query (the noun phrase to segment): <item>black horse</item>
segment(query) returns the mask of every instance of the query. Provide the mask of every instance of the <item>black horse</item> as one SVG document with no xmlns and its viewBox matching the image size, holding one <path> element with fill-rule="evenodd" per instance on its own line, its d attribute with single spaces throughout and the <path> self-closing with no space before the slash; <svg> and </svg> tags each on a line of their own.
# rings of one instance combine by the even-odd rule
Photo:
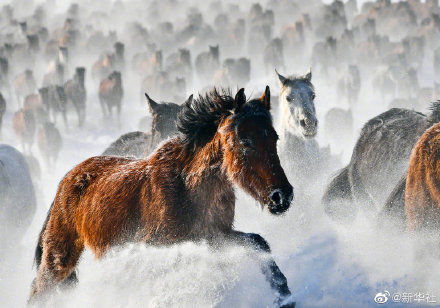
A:
<svg viewBox="0 0 440 308">
<path fill-rule="evenodd" d="M 176 123 L 177 117 L 183 105 L 178 105 L 174 103 L 166 102 L 157 103 L 145 93 L 150 112 L 153 118 L 151 130 L 151 133 L 147 133 L 139 131 L 131 132 L 125 134 L 121 136 L 108 147 L 101 155 L 105 155 L 127 157 L 144 158 L 163 140 L 175 134 L 177 131 Z M 192 94 L 188 99 L 185 104 L 190 103 L 193 97 Z"/>
<path fill-rule="evenodd" d="M 371 213 L 375 214 L 381 210 L 390 215 L 404 218 L 403 207 L 404 186 L 411 150 L 416 142 L 426 129 L 435 123 L 440 122 L 440 101 L 431 105 L 431 113 L 427 115 L 411 110 L 396 108 L 391 109 L 373 118 L 366 123 L 354 148 L 350 163 L 338 173 L 329 184 L 322 199 L 325 211 L 328 215 L 337 220 L 346 222 L 352 220 L 360 207 Z"/>
</svg>

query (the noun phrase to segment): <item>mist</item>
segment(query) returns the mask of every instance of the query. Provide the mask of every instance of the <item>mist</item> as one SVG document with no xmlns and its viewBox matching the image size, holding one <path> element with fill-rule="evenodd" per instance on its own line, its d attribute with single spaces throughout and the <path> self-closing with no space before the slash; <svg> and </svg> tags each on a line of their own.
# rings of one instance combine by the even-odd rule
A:
<svg viewBox="0 0 440 308">
<path fill-rule="evenodd" d="M 238 187 L 234 228 L 241 231 L 259 233 L 270 243 L 273 257 L 286 277 L 297 307 L 375 307 L 375 295 L 387 291 L 391 294 L 429 293 L 437 306 L 440 302 L 440 260 L 438 236 L 431 234 L 411 234 L 391 224 L 379 227 L 376 221 L 381 209 L 374 209 L 374 213 L 360 210 L 350 223 L 342 224 L 326 215 L 321 200 L 324 190 L 337 171 L 348 163 L 363 126 L 368 120 L 393 107 L 402 107 L 428 114 L 430 103 L 438 98 L 438 73 L 434 68 L 434 50 L 440 46 L 440 31 L 423 25 L 422 21 L 440 13 L 439 5 L 430 7 L 415 1 L 376 15 L 370 7 L 385 2 L 351 1 L 343 7 L 344 17 L 339 16 L 340 2 L 322 1 L 218 1 L 182 0 L 112 1 L 9 0 L 0 2 L 0 56 L 6 56 L 5 43 L 27 45 L 26 34 L 38 34 L 40 48 L 32 54 L 17 47 L 9 57 L 8 83 L 0 88 L 6 104 L 0 143 L 10 145 L 38 161 L 38 169 L 30 168 L 37 199 L 35 215 L 17 242 L 5 244 L 0 250 L 0 307 L 26 307 L 32 281 L 36 274 L 33 258 L 38 237 L 60 181 L 73 167 L 88 158 L 100 154 L 121 135 L 128 132 L 150 130 L 152 118 L 144 96 L 145 91 L 155 100 L 181 104 L 192 94 L 204 93 L 213 87 L 229 87 L 233 93 L 244 86 L 248 98 L 260 97 L 266 85 L 270 85 L 273 123 L 281 135 L 280 84 L 275 69 L 284 76 L 303 76 L 311 69 L 318 126 L 315 141 L 332 160 L 324 174 L 314 178 L 305 170 L 288 172 L 287 176 L 295 188 L 295 198 L 289 210 L 281 216 L 274 216 Z M 87 248 L 78 265 L 79 283 L 73 288 L 56 290 L 45 303 L 36 303 L 37 307 L 265 307 L 273 306 L 273 293 L 261 273 L 257 262 L 246 248 L 231 244 L 215 251 L 206 243 L 187 242 L 167 247 L 128 244 L 113 248 L 101 259 L 97 259 Z M 67 105 L 67 128 L 59 114 L 55 124 L 62 138 L 62 146 L 55 164 L 47 164 L 36 137 L 29 151 L 23 148 L 22 140 L 14 129 L 14 113 L 23 106 L 24 97 L 17 97 L 14 79 L 27 69 L 32 70 L 36 83 L 35 94 L 42 87 L 45 76 L 61 61 L 64 66 L 63 83 L 72 79 L 77 67 L 85 67 L 86 110 L 84 123 L 80 128 L 74 106 Z M 113 70 L 121 71 L 123 92 L 120 120 L 114 110 L 112 116 L 103 116 L 98 92 L 100 83 Z M 389 69 L 404 50 L 403 40 L 413 37 L 424 37 L 423 47 L 417 50 L 416 41 L 410 41 L 407 62 L 395 75 L 410 76 L 409 69 L 414 68 L 417 83 L 395 81 L 396 90 L 391 90 L 377 80 L 391 74 Z M 219 64 L 208 79 L 199 73 L 196 58 L 217 44 L 219 48 Z M 124 44 L 123 63 L 106 71 L 92 68 L 98 61 L 113 53 L 116 41 Z M 347 80 L 349 65 L 355 65 L 360 73 L 359 95 L 351 102 L 343 81 Z M 326 115 L 333 107 L 349 112 L 352 118 L 351 127 L 342 122 L 330 123 Z M 329 36 L 338 41 L 337 56 L 328 58 L 315 44 L 324 44 Z M 186 71 L 173 62 L 180 48 L 190 51 L 191 70 Z M 281 57 L 265 57 L 267 48 L 279 37 L 283 45 Z M 228 67 L 224 60 L 241 58 L 251 61 L 249 71 L 235 63 Z M 69 53 L 67 61 L 60 60 L 58 48 L 63 37 Z M 430 305 L 425 302 L 392 302 L 391 297 L 385 306 Z M 344 38 L 344 30 L 357 28 L 353 46 L 348 46 L 349 38 Z M 67 17 L 77 34 L 65 38 Z M 371 36 L 379 35 L 384 50 L 376 50 Z M 3 237 L 9 237 L 11 230 L 0 228 Z M 374 27 L 368 28 L 368 18 L 376 18 Z M 27 31 L 19 28 L 22 21 L 27 21 Z M 381 183 L 391 189 L 395 183 Z M 159 77 L 159 71 L 167 73 L 167 77 Z M 284 168 L 289 162 L 282 159 L 281 163 Z"/>
</svg>

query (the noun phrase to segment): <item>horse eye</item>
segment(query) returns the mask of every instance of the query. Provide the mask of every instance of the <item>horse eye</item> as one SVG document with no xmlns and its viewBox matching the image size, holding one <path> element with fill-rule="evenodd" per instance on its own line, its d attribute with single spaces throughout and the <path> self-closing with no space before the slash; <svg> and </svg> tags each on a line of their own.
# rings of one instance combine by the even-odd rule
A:
<svg viewBox="0 0 440 308">
<path fill-rule="evenodd" d="M 315 98 L 315 93 L 312 93 L 311 95 L 311 99 L 314 100 Z"/>
<path fill-rule="evenodd" d="M 240 139 L 240 144 L 245 147 L 252 148 L 253 146 L 253 141 L 247 138 L 243 138 L 245 139 Z"/>
<path fill-rule="evenodd" d="M 293 98 L 289 97 L 287 97 L 287 101 L 289 102 L 293 102 L 295 100 Z"/>
</svg>

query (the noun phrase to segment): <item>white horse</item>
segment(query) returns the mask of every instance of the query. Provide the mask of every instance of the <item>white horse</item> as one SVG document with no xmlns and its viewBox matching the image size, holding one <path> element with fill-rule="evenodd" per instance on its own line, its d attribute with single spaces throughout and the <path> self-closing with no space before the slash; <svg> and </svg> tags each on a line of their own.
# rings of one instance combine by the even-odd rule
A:
<svg viewBox="0 0 440 308">
<path fill-rule="evenodd" d="M 20 241 L 27 228 L 30 224 L 34 216 L 36 209 L 36 197 L 28 166 L 22 154 L 14 148 L 8 145 L 0 144 L 0 223 L 2 227 L 0 234 L 0 245 L 4 248 L 10 245 L 13 246 L 17 245 L 17 241 Z"/>
<path fill-rule="evenodd" d="M 311 194 L 318 184 L 325 184 L 327 178 L 330 172 L 330 165 L 336 165 L 337 160 L 331 157 L 329 148 L 321 149 L 315 139 L 318 129 L 318 123 L 314 101 L 315 97 L 315 92 L 314 87 L 311 81 L 312 77 L 311 70 L 302 76 L 294 76 L 284 77 L 276 71 L 280 84 L 279 104 L 280 144 L 280 157 L 290 181 L 299 188 L 298 193 Z"/>
</svg>

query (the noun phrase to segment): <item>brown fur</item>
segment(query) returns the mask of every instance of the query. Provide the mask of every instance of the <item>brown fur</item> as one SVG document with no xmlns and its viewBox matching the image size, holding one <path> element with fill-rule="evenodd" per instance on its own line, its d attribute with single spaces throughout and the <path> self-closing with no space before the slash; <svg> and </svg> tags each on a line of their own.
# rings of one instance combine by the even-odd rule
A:
<svg viewBox="0 0 440 308">
<path fill-rule="evenodd" d="M 46 165 L 49 169 L 55 166 L 58 156 L 62 146 L 62 139 L 61 135 L 59 131 L 56 127 L 54 123 L 46 122 L 39 127 L 37 134 L 37 144 L 40 152 L 42 156 L 45 161 Z"/>
<path fill-rule="evenodd" d="M 123 94 L 121 75 L 120 72 L 115 71 L 106 78 L 107 79 L 102 80 L 99 87 L 99 98 L 104 116 L 112 115 L 113 107 L 116 107 L 117 111 L 118 120 L 120 119 L 121 105 Z"/>
<path fill-rule="evenodd" d="M 94 80 L 100 80 L 104 78 L 109 75 L 112 71 L 114 65 L 115 59 L 114 55 L 108 55 L 106 54 L 101 56 L 99 60 L 93 64 L 92 69 L 92 76 Z"/>
<path fill-rule="evenodd" d="M 26 145 L 29 152 L 30 152 L 34 141 L 34 137 L 36 128 L 36 122 L 34 114 L 32 110 L 21 109 L 14 113 L 13 120 L 13 130 L 20 140 L 22 145 L 23 151 L 26 151 Z"/>
<path fill-rule="evenodd" d="M 407 230 L 432 229 L 440 225 L 440 124 L 435 124 L 422 135 L 416 144 L 411 154 L 407 181 L 405 191 L 405 210 L 407 218 Z"/>
<path fill-rule="evenodd" d="M 81 127 L 84 123 L 85 119 L 85 115 L 87 95 L 85 85 L 85 69 L 82 67 L 76 67 L 74 78 L 66 82 L 64 86 L 64 89 L 68 105 L 71 104 L 73 105 L 76 111 L 78 118 L 78 125 Z"/>
<path fill-rule="evenodd" d="M 261 203 L 268 206 L 270 212 L 276 214 L 282 213 L 289 207 L 293 192 L 280 164 L 276 147 L 277 136 L 270 120 L 270 94 L 268 88 L 261 99 L 247 102 L 243 89 L 238 92 L 235 99 L 213 92 L 207 96 L 187 104 L 179 116 L 178 124 L 180 135 L 166 142 L 147 158 L 139 160 L 118 157 L 100 156 L 91 158 L 74 167 L 61 181 L 45 227 L 42 232 L 40 254 L 36 255 L 37 262 L 42 257 L 37 276 L 32 289 L 31 298 L 48 290 L 71 275 L 84 248 L 89 247 L 99 259 L 111 246 L 130 241 L 140 241 L 153 244 L 165 245 L 190 240 L 230 238 L 243 238 L 242 234 L 233 230 L 235 204 L 234 183 L 239 185 Z M 285 279 L 272 259 L 268 271 L 278 277 L 269 279 L 282 296 L 290 295 Z M 261 237 L 254 235 L 252 240 L 260 243 L 267 251 L 271 251 Z M 280 287 L 272 281 L 281 278 Z M 278 203 L 273 194 L 278 191 Z"/>
<path fill-rule="evenodd" d="M 27 70 L 17 76 L 14 80 L 14 86 L 18 105 L 21 106 L 22 102 L 22 99 L 26 96 L 35 92 L 36 90 L 36 82 L 32 71 L 28 70 Z"/>
<path fill-rule="evenodd" d="M 23 109 L 26 110 L 32 111 L 34 115 L 36 121 L 37 123 L 41 124 L 45 123 L 48 119 L 48 115 L 46 111 L 42 101 L 42 97 L 38 94 L 33 94 L 26 96 L 24 100 L 24 105 Z"/>
</svg>

